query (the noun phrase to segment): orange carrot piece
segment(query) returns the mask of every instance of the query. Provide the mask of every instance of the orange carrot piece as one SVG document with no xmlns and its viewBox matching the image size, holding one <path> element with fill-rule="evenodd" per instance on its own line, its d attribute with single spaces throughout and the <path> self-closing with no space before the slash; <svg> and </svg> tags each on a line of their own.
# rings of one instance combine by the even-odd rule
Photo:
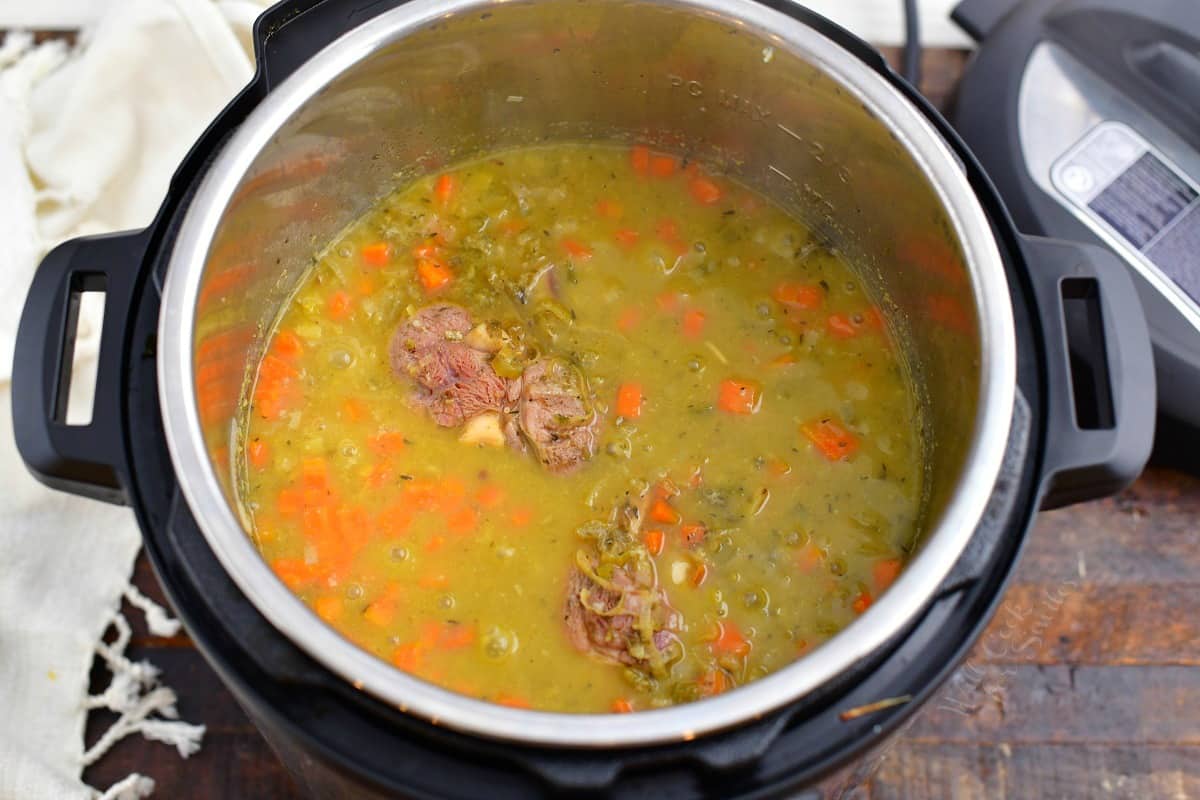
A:
<svg viewBox="0 0 1200 800">
<path fill-rule="evenodd" d="M 285 331 L 280 331 L 276 334 L 274 344 L 274 351 L 285 358 L 295 358 L 301 355 L 303 351 L 303 345 L 298 335 L 292 331 L 289 330 Z"/>
<path fill-rule="evenodd" d="M 446 624 L 441 630 L 438 640 L 438 646 L 443 649 L 453 650 L 468 647 L 476 641 L 476 631 L 474 626 L 469 624 Z"/>
<path fill-rule="evenodd" d="M 635 145 L 631 148 L 630 155 L 630 163 L 635 173 L 639 175 L 648 175 L 651 161 L 651 153 L 648 147 L 644 145 Z"/>
<path fill-rule="evenodd" d="M 692 586 L 697 588 L 703 585 L 707 578 L 710 572 L 709 568 L 705 563 L 701 562 L 696 565 L 691 576 L 690 581 Z"/>
<path fill-rule="evenodd" d="M 393 652 L 391 661 L 395 666 L 407 672 L 412 672 L 419 668 L 423 659 L 423 653 L 424 649 L 419 642 L 411 642 L 399 645 Z"/>
<path fill-rule="evenodd" d="M 734 622 L 728 620 L 724 620 L 718 623 L 718 635 L 712 642 L 712 648 L 716 653 L 731 654 L 742 658 L 748 655 L 751 649 L 751 644 Z"/>
<path fill-rule="evenodd" d="M 721 380 L 718 393 L 718 406 L 721 410 L 734 415 L 750 415 L 758 412 L 761 406 L 761 387 L 755 382 L 730 379 Z"/>
<path fill-rule="evenodd" d="M 902 568 L 902 563 L 899 559 L 894 558 L 881 561 L 876 563 L 873 568 L 873 576 L 875 587 L 877 592 L 881 593 L 887 589 L 897 578 Z"/>
<path fill-rule="evenodd" d="M 640 319 L 641 314 L 636 308 L 626 308 L 617 319 L 617 327 L 621 332 L 628 333 L 636 327 Z"/>
<path fill-rule="evenodd" d="M 386 242 L 376 242 L 363 247 L 360 253 L 362 261 L 367 265 L 376 268 L 381 268 L 387 266 L 390 260 L 391 252 L 390 245 Z"/>
<path fill-rule="evenodd" d="M 294 591 L 315 578 L 314 572 L 311 566 L 299 559 L 278 559 L 270 563 L 271 569 L 282 582 Z"/>
<path fill-rule="evenodd" d="M 505 499 L 506 493 L 502 488 L 492 483 L 488 483 L 481 487 L 476 494 L 476 502 L 481 508 L 488 509 L 493 509 L 500 505 Z"/>
<path fill-rule="evenodd" d="M 721 188 L 712 180 L 702 175 L 696 175 L 689 182 L 689 190 L 694 200 L 703 205 L 713 205 L 719 202 L 723 195 Z"/>
<path fill-rule="evenodd" d="M 655 231 L 656 235 L 664 241 L 673 242 L 680 240 L 680 232 L 678 222 L 671 218 L 661 218 L 656 224 Z"/>
<path fill-rule="evenodd" d="M 703 334 L 707 319 L 706 314 L 702 311 L 693 309 L 686 312 L 683 317 L 682 324 L 682 331 L 685 337 L 695 340 L 700 338 Z"/>
<path fill-rule="evenodd" d="M 331 295 L 328 302 L 328 313 L 330 318 L 334 320 L 341 320 L 346 318 L 352 310 L 353 301 L 351 297 L 347 292 L 338 290 Z"/>
<path fill-rule="evenodd" d="M 629 250 L 636 246 L 640 238 L 638 231 L 632 229 L 624 228 L 614 232 L 614 238 L 619 245 L 624 249 Z"/>
<path fill-rule="evenodd" d="M 479 520 L 478 512 L 474 509 L 470 507 L 464 507 L 452 513 L 447 520 L 447 530 L 452 533 L 462 535 L 473 532 L 478 528 Z"/>
<path fill-rule="evenodd" d="M 814 544 L 810 542 L 801 549 L 797 557 L 797 565 L 801 572 L 806 573 L 811 573 L 821 564 L 825 557 L 823 551 Z"/>
<path fill-rule="evenodd" d="M 613 701 L 611 708 L 613 713 L 631 713 L 635 710 L 632 701 L 627 698 L 618 698 Z"/>
<path fill-rule="evenodd" d="M 859 332 L 858 326 L 847 316 L 840 314 L 831 314 L 827 320 L 827 329 L 835 338 L 844 339 L 854 338 Z"/>
<path fill-rule="evenodd" d="M 511 694 L 504 693 L 496 696 L 495 701 L 498 704 L 514 708 L 523 709 L 532 709 L 533 707 L 529 701 L 523 697 Z"/>
<path fill-rule="evenodd" d="M 366 419 L 370 413 L 370 409 L 367 403 L 359 398 L 348 398 L 343 402 L 342 412 L 346 419 L 352 422 L 357 422 Z"/>
<path fill-rule="evenodd" d="M 307 489 L 323 490 L 327 488 L 329 474 L 327 462 L 320 456 L 304 458 L 301 464 L 302 485 Z"/>
<path fill-rule="evenodd" d="M 859 445 L 856 437 L 831 419 L 824 419 L 818 421 L 807 423 L 801 426 L 801 431 L 817 448 L 825 458 L 831 461 L 836 461 L 851 457 L 857 450 Z"/>
<path fill-rule="evenodd" d="M 522 507 L 512 510 L 509 518 L 512 525 L 516 527 L 524 527 L 530 524 L 534 515 L 529 508 Z"/>
<path fill-rule="evenodd" d="M 783 283 L 776 286 L 771 293 L 772 298 L 784 305 L 793 308 L 803 310 L 810 310 L 819 308 L 824 301 L 824 294 L 821 288 L 815 285 L 792 283 Z"/>
<path fill-rule="evenodd" d="M 298 489 L 289 487 L 281 490 L 277 497 L 277 509 L 280 514 L 286 515 L 299 514 L 303 507 L 303 493 Z"/>
<path fill-rule="evenodd" d="M 325 595 L 318 598 L 314 604 L 314 609 L 319 617 L 327 623 L 331 623 L 340 617 L 342 613 L 342 601 L 340 597 L 333 595 Z"/>
<path fill-rule="evenodd" d="M 617 392 L 615 408 L 617 415 L 629 419 L 636 419 L 641 416 L 643 401 L 644 400 L 642 387 L 640 383 L 629 382 L 620 385 Z"/>
<path fill-rule="evenodd" d="M 406 445 L 403 433 L 393 431 L 387 431 L 372 436 L 367 439 L 367 446 L 372 452 L 381 457 L 395 455 L 404 451 Z"/>
<path fill-rule="evenodd" d="M 655 297 L 656 304 L 661 311 L 666 312 L 673 312 L 679 307 L 679 295 L 673 292 L 664 292 Z"/>
<path fill-rule="evenodd" d="M 446 542 L 445 537 L 438 535 L 434 535 L 425 543 L 424 550 L 428 553 L 435 553 L 441 551 L 444 547 Z M 436 585 L 428 585 L 421 583 L 425 588 L 443 588 Z M 444 576 L 437 577 L 444 579 Z"/>
<path fill-rule="evenodd" d="M 363 613 L 363 617 L 372 624 L 379 627 L 387 627 L 394 621 L 398 600 L 398 593 L 393 585 L 368 605 Z"/>
<path fill-rule="evenodd" d="M 360 295 L 365 297 L 372 295 L 377 291 L 378 287 L 377 283 L 369 276 L 359 277 L 355 284 L 355 291 Z"/>
<path fill-rule="evenodd" d="M 675 174 L 679 167 L 679 162 L 675 157 L 666 155 L 653 155 L 650 161 L 649 168 L 650 173 L 656 177 L 664 178 L 669 177 Z"/>
<path fill-rule="evenodd" d="M 663 531 L 658 529 L 651 529 L 644 532 L 644 542 L 648 552 L 653 556 L 657 556 L 661 554 L 664 548 L 665 540 L 665 535 Z"/>
<path fill-rule="evenodd" d="M 680 533 L 683 545 L 689 548 L 694 548 L 703 542 L 707 532 L 706 526 L 701 523 L 688 523 L 681 526 Z"/>
<path fill-rule="evenodd" d="M 860 615 L 866 611 L 869 608 L 873 601 L 871 595 L 864 591 L 857 596 L 852 604 L 852 608 L 855 613 Z"/>
<path fill-rule="evenodd" d="M 416 268 L 418 279 L 427 295 L 438 292 L 451 282 L 453 274 L 449 267 L 442 262 L 433 259 L 423 258 L 417 261 Z"/>
<path fill-rule="evenodd" d="M 649 516 L 653 521 L 665 524 L 676 524 L 680 521 L 681 515 L 664 499 L 657 499 L 652 504 L 649 511 Z"/>
<path fill-rule="evenodd" d="M 773 457 L 767 461 L 767 470 L 773 477 L 781 477 L 789 474 L 792 470 L 791 466 L 785 461 L 777 457 Z"/>
<path fill-rule="evenodd" d="M 594 208 L 599 216 L 610 219 L 617 219 L 622 216 L 624 210 L 622 204 L 614 200 L 606 198 L 599 199 Z"/>
<path fill-rule="evenodd" d="M 457 190 L 458 181 L 454 176 L 447 174 L 442 174 L 437 179 L 434 186 L 434 197 L 438 205 L 445 207 L 450 202 Z"/>
<path fill-rule="evenodd" d="M 562 241 L 562 245 L 565 251 L 573 258 L 580 260 L 586 260 L 591 258 L 594 253 L 593 249 L 573 238 L 567 238 Z"/>
<path fill-rule="evenodd" d="M 776 357 L 769 362 L 769 366 L 777 368 L 788 366 L 795 364 L 798 360 L 793 353 L 787 352 Z"/>
<path fill-rule="evenodd" d="M 248 460 L 251 465 L 257 469 L 262 469 L 266 467 L 270 460 L 270 453 L 268 445 L 263 441 L 259 439 L 254 439 L 248 444 L 247 451 Z"/>
</svg>

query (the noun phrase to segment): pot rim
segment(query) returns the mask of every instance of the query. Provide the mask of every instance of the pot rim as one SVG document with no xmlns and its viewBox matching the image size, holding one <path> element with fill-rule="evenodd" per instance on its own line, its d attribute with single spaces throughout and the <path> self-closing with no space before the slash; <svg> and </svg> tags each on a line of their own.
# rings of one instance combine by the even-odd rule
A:
<svg viewBox="0 0 1200 800">
<path fill-rule="evenodd" d="M 304 63 L 256 106 L 210 166 L 185 216 L 169 260 L 159 320 L 157 366 L 165 437 L 182 492 L 209 546 L 237 586 L 274 627 L 318 662 L 360 690 L 409 714 L 462 732 L 529 745 L 594 748 L 680 742 L 757 719 L 812 692 L 868 657 L 919 615 L 960 556 L 983 515 L 1005 455 L 1015 393 L 1016 349 L 1013 315 L 1003 263 L 986 216 L 952 150 L 921 112 L 881 75 L 839 45 L 798 20 L 753 0 L 666 0 L 672 8 L 729 19 L 814 64 L 887 124 L 922 170 L 948 213 L 963 249 L 974 292 L 981 339 L 979 400 L 971 444 L 956 492 L 918 552 L 883 598 L 822 646 L 787 667 L 723 695 L 673 707 L 628 714 L 578 714 L 514 709 L 460 695 L 408 675 L 365 651 L 326 625 L 271 572 L 228 503 L 205 448 L 194 393 L 193 336 L 198 290 L 212 240 L 239 182 L 272 135 L 311 97 L 351 67 L 382 48 L 444 18 L 488 6 L 487 0 L 412 0 L 352 29 Z"/>
</svg>

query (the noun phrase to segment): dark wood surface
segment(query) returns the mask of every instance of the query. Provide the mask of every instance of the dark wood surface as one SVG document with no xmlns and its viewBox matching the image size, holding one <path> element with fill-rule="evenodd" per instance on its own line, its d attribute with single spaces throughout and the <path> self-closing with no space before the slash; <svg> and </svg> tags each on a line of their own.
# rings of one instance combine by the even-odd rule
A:
<svg viewBox="0 0 1200 800">
<path fill-rule="evenodd" d="M 1153 469 L 1119 497 L 1041 515 L 1001 609 L 970 657 L 937 699 L 926 706 L 906 733 L 896 740 L 873 780 L 854 795 L 875 800 L 997 799 L 1054 800 L 1200 798 L 1200 548 L 1196 531 L 1200 513 L 1200 480 L 1162 469 Z M 101 788 L 134 770 L 154 777 L 161 798 L 292 798 L 297 794 L 278 761 L 185 636 L 157 640 L 146 636 L 137 613 L 131 656 L 150 658 L 180 694 L 179 711 L 184 719 L 209 726 L 202 751 L 185 762 L 166 746 L 131 736 L 85 773 L 86 780 Z M 961 53 L 937 52 L 926 56 L 924 92 L 939 106 L 944 105 L 965 60 Z M 136 567 L 135 584 L 161 601 L 162 595 L 143 556 Z M 108 722 L 97 713 L 88 725 L 89 742 Z"/>
</svg>

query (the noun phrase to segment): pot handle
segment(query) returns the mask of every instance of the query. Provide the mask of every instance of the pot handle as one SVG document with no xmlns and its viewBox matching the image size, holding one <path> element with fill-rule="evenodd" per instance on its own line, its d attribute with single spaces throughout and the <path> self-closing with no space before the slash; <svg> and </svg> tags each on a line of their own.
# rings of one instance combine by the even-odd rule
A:
<svg viewBox="0 0 1200 800">
<path fill-rule="evenodd" d="M 121 416 L 121 393 L 124 343 L 133 294 L 148 239 L 146 230 L 72 239 L 60 245 L 45 256 L 33 278 L 18 327 L 12 374 L 12 410 L 15 440 L 20 453 L 32 475 L 51 488 L 117 504 L 128 501 L 118 468 L 125 445 Z M 82 292 L 104 292 L 105 298 L 92 416 L 88 424 L 68 425 L 66 419 L 80 299 Z"/>
<path fill-rule="evenodd" d="M 1044 336 L 1047 358 L 1047 447 L 1044 461 L 1041 509 L 1046 510 L 1117 493 L 1141 473 L 1149 457 L 1155 428 L 1156 388 L 1149 332 L 1138 295 L 1126 267 L 1111 252 L 1097 246 L 1024 235 L 1021 244 L 1028 262 Z"/>
</svg>

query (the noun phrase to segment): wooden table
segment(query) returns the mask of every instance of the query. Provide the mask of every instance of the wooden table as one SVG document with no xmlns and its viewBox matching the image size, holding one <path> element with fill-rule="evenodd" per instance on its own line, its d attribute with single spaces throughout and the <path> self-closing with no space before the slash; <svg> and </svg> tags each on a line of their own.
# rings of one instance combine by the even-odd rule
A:
<svg viewBox="0 0 1200 800">
<path fill-rule="evenodd" d="M 892 748 L 873 781 L 855 794 L 875 800 L 1018 798 L 1025 800 L 1200 798 L 1200 541 L 1200 480 L 1154 468 L 1119 497 L 1041 515 L 1002 607 L 966 664 Z M 139 629 L 130 651 L 133 657 L 147 657 L 163 669 L 165 681 L 179 691 L 182 718 L 209 726 L 201 753 L 184 762 L 164 745 L 129 737 L 84 775 L 91 784 L 103 787 L 134 770 L 156 779 L 160 798 L 289 798 L 297 795 L 281 765 L 185 636 L 165 640 L 151 638 Z M 924 91 L 937 105 L 944 105 L 964 62 L 964 54 L 945 51 L 927 54 Z M 161 601 L 162 596 L 144 557 L 138 561 L 135 584 Z M 89 742 L 109 721 L 95 713 L 88 730 Z"/>
</svg>

